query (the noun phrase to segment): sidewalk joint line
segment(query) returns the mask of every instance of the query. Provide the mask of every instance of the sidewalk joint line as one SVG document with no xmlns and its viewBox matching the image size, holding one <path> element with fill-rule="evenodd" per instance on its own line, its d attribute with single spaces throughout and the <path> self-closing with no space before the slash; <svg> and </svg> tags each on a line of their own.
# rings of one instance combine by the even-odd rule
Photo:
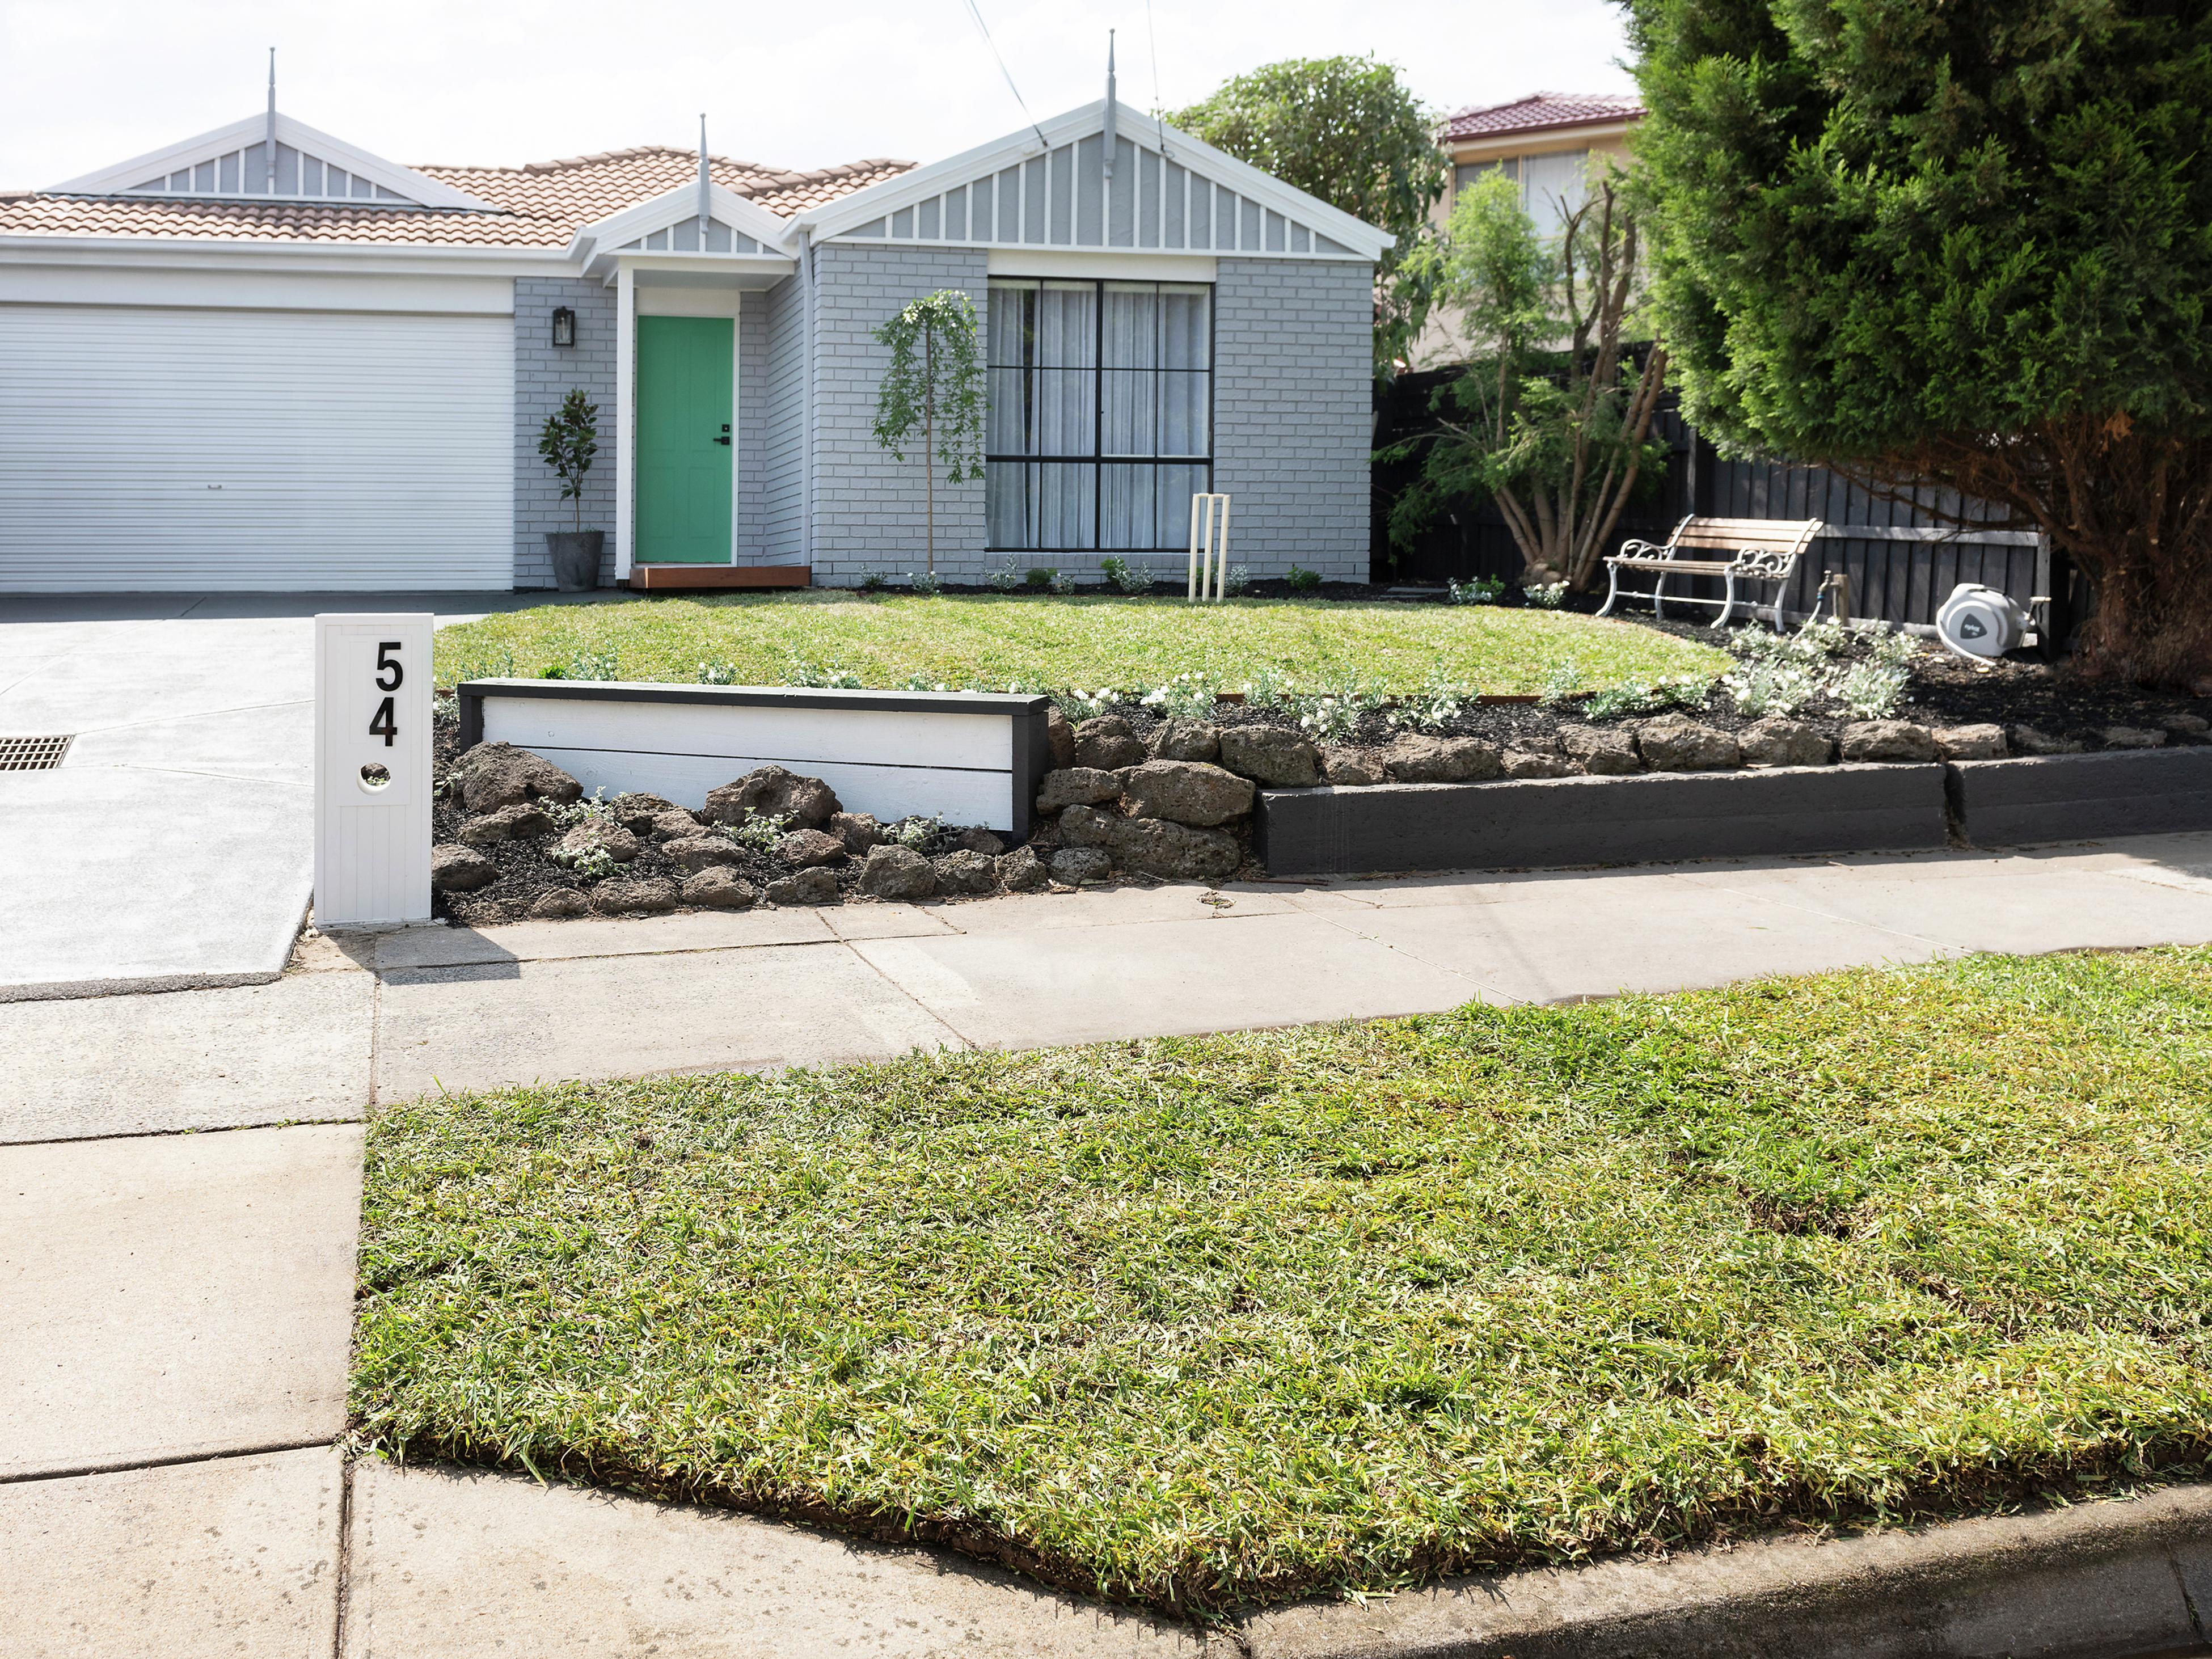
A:
<svg viewBox="0 0 2212 1659">
<path fill-rule="evenodd" d="M 79 1479 L 97 1475 L 187 1467 L 301 1450 L 333 1448 L 337 1443 L 332 1437 L 304 1441 L 287 1441 L 206 1452 L 96 1463 L 58 1469 L 15 1474 L 0 1473 L 0 1487 L 40 1481 Z"/>
<path fill-rule="evenodd" d="M 857 944 L 890 942 L 839 940 L 865 968 L 921 1012 L 927 1017 L 951 1034 L 959 1048 L 967 1052 L 979 1052 L 981 1046 L 961 1031 L 944 1015 L 921 1001 L 916 995 L 856 948 Z"/>
<path fill-rule="evenodd" d="M 136 1130 L 78 1136 L 56 1136 L 20 1140 L 0 1140 L 0 1152 L 16 1148 L 88 1146 L 144 1139 L 169 1139 L 301 1127 L 346 1127 L 365 1122 L 365 1116 L 336 1116 L 332 1117 L 281 1118 L 258 1121 Z"/>
</svg>

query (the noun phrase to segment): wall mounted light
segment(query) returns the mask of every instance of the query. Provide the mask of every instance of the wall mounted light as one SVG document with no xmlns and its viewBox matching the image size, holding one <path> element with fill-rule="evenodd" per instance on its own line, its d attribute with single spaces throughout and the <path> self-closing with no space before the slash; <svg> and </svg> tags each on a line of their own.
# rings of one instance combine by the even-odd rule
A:
<svg viewBox="0 0 2212 1659">
<path fill-rule="evenodd" d="M 556 307 L 552 313 L 552 343 L 555 347 L 573 348 L 576 341 L 575 313 L 571 307 Z"/>
</svg>

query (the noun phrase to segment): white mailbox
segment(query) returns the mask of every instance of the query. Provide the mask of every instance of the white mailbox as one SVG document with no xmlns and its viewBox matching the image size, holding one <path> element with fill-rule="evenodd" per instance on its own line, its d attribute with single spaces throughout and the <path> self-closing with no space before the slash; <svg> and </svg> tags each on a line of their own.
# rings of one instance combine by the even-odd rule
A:
<svg viewBox="0 0 2212 1659">
<path fill-rule="evenodd" d="M 432 652 L 435 618 L 430 614 L 322 614 L 316 616 L 316 709 L 314 913 L 318 927 L 392 927 L 428 921 L 431 913 L 432 779 Z"/>
</svg>

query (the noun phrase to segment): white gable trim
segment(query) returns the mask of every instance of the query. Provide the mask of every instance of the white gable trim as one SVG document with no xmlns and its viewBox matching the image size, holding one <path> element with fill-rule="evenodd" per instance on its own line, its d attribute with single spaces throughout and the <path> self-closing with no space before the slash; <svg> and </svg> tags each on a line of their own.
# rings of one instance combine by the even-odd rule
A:
<svg viewBox="0 0 2212 1659">
<path fill-rule="evenodd" d="M 386 161 L 279 112 L 275 118 L 277 143 L 335 164 L 404 199 L 353 198 L 358 202 L 487 211 L 501 211 L 494 205 L 411 169 Z M 173 174 L 265 142 L 270 118 L 264 112 L 51 187 L 51 193 L 87 195 L 137 194 L 150 176 Z M 183 190 L 142 192 L 170 197 L 218 196 L 222 198 L 331 200 L 327 197 L 269 196 L 264 191 L 240 190 L 200 191 Z"/>
<path fill-rule="evenodd" d="M 907 240 L 988 246 L 1083 246 L 1108 245 L 1073 239 L 1053 240 L 1054 224 L 1044 224 L 1042 240 L 1027 223 L 1018 240 L 998 234 L 949 236 L 940 234 L 921 234 L 930 204 L 1012 168 L 1024 168 L 1024 191 L 1032 169 L 1039 173 L 1047 201 L 1059 155 L 1073 150 L 1067 170 L 1072 176 L 1083 142 L 1103 136 L 1106 105 L 1102 100 L 952 157 L 915 169 L 799 215 L 791 223 L 817 241 L 835 239 Z M 1171 127 L 1139 118 L 1121 125 L 1117 137 L 1135 149 L 1139 168 L 1171 166 L 1237 200 L 1236 235 L 1217 235 L 1209 198 L 1205 245 L 1190 244 L 1190 219 L 1184 218 L 1182 241 L 1164 240 L 1173 234 L 1164 219 L 1137 247 L 1299 257 L 1378 259 L 1395 240 L 1388 234 Z M 1247 234 L 1247 203 L 1260 213 L 1257 235 Z M 1281 246 L 1273 246 L 1270 216 L 1285 227 Z M 1305 229 L 1305 248 L 1294 247 L 1293 228 Z M 902 214 L 914 216 L 903 232 L 896 222 Z M 855 236 L 883 220 L 874 237 Z"/>
<path fill-rule="evenodd" d="M 577 232 L 574 246 L 586 256 L 617 252 L 702 252 L 696 247 L 647 249 L 641 245 L 654 234 L 697 222 L 699 198 L 696 183 L 686 183 L 629 206 Z M 719 185 L 709 183 L 708 192 L 709 220 L 734 234 L 732 248 L 705 252 L 795 258 L 787 221 Z"/>
</svg>

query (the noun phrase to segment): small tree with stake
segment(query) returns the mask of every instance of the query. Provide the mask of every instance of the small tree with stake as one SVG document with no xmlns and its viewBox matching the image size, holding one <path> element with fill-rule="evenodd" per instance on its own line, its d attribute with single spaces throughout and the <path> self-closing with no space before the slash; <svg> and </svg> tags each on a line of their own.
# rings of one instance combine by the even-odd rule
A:
<svg viewBox="0 0 2212 1659">
<path fill-rule="evenodd" d="M 925 474 L 928 572 L 934 575 L 933 488 L 936 468 L 944 466 L 949 484 L 981 478 L 982 373 L 978 356 L 976 318 L 967 294 L 949 289 L 910 301 L 873 334 L 892 354 L 881 385 L 873 433 L 878 443 L 900 460 L 918 427 Z"/>
<path fill-rule="evenodd" d="M 581 532 L 581 499 L 586 477 L 592 465 L 597 449 L 596 405 L 588 401 L 581 389 L 571 389 L 557 412 L 548 416 L 542 428 L 538 447 L 540 456 L 562 481 L 562 498 L 574 501 L 577 532 Z"/>
</svg>

